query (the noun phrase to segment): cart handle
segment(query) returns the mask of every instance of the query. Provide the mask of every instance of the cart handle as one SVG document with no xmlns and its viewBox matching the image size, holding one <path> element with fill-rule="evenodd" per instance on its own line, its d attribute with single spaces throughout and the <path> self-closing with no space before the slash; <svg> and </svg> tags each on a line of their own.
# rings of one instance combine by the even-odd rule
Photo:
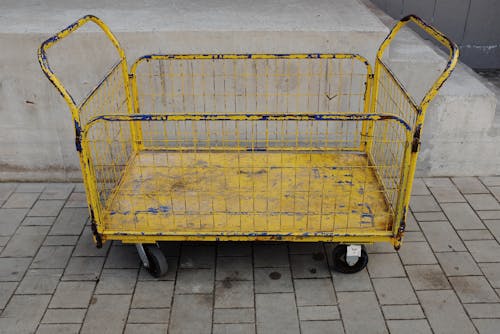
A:
<svg viewBox="0 0 500 334">
<path fill-rule="evenodd" d="M 91 15 L 86 15 L 46 40 L 42 43 L 38 50 L 38 60 L 43 71 L 46 76 L 58 90 L 70 108 L 74 120 L 79 121 L 78 107 L 74 99 L 50 67 L 47 56 L 46 51 L 61 40 L 63 39 L 89 22 L 95 23 L 107 36 L 117 50 L 121 60 L 125 65 L 126 71 L 128 71 L 128 66 L 126 62 L 126 58 L 125 53 L 118 41 L 107 25 L 101 20 L 95 16 Z"/>
<path fill-rule="evenodd" d="M 385 50 L 400 30 L 403 27 L 412 21 L 428 34 L 435 39 L 449 50 L 448 61 L 444 69 L 431 87 L 421 101 L 418 108 L 424 112 L 430 102 L 436 95 L 441 87 L 448 78 L 458 63 L 459 51 L 458 46 L 442 33 L 428 24 L 416 15 L 408 15 L 400 20 L 392 29 L 379 48 L 377 53 L 376 60 L 381 62 Z"/>
</svg>

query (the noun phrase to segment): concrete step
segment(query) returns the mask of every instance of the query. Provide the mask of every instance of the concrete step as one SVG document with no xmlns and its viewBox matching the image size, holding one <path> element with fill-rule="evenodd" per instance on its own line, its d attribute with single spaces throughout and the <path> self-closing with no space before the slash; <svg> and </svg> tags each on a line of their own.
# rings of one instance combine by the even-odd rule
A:
<svg viewBox="0 0 500 334">
<path fill-rule="evenodd" d="M 76 180 L 82 178 L 74 145 L 74 129 L 67 106 L 43 75 L 37 62 L 36 51 L 42 41 L 80 17 L 90 13 L 102 18 L 116 34 L 127 54 L 130 63 L 143 54 L 156 53 L 264 53 L 331 52 L 359 53 L 373 60 L 377 47 L 389 30 L 361 2 L 348 0 L 321 0 L 312 2 L 301 0 L 269 2 L 265 0 L 249 1 L 245 0 L 177 1 L 149 0 L 142 3 L 134 0 L 46 1 L 9 1 L 0 1 L 0 98 L 2 102 L 0 106 L 0 180 Z M 102 77 L 108 67 L 118 59 L 109 43 L 95 27 L 91 26 L 80 31 L 49 51 L 51 63 L 71 92 L 78 97 L 84 96 Z"/>
<path fill-rule="evenodd" d="M 9 0 L 0 2 L 0 101 L 0 180 L 80 180 L 81 175 L 74 145 L 74 132 L 68 108 L 41 72 L 36 59 L 36 50 L 42 41 L 81 16 L 91 13 L 102 18 L 116 34 L 124 47 L 131 62 L 140 55 L 148 53 L 232 53 L 355 52 L 367 57 L 372 65 L 378 47 L 394 20 L 359 0 L 280 1 L 271 3 L 267 1 L 219 0 L 186 2 L 153 0 L 138 2 L 134 0 L 91 1 L 17 1 Z M 494 94 L 482 84 L 478 77 L 464 66 L 459 66 L 429 110 L 422 151 L 418 167 L 420 175 L 484 175 L 497 174 L 500 169 L 500 134 L 497 127 L 492 126 L 496 102 Z M 50 52 L 51 64 L 62 76 L 63 82 L 77 97 L 85 95 L 98 81 L 107 68 L 117 60 L 113 48 L 94 27 L 84 29 Z M 390 53 L 390 61 L 396 68 L 406 66 L 417 70 L 418 75 L 402 78 L 406 85 L 417 97 L 430 79 L 419 69 L 424 68 L 435 74 L 443 60 L 441 55 L 428 43 L 416 48 L 415 43 L 422 40 L 416 35 L 408 33 L 402 44 L 396 45 Z"/>
<path fill-rule="evenodd" d="M 433 176 L 454 175 L 494 175 L 500 173 L 500 128 L 496 119 L 497 98 L 494 92 L 485 84 L 485 80 L 465 65 L 460 63 L 429 107 L 423 133 L 422 148 L 417 167 L 417 175 Z M 434 44 L 424 39 L 418 34 L 409 29 L 401 32 L 389 51 L 387 61 L 406 88 L 419 102 L 445 65 L 447 55 Z M 386 26 L 391 27 L 396 21 L 384 13 L 368 0 L 362 1 Z"/>
</svg>

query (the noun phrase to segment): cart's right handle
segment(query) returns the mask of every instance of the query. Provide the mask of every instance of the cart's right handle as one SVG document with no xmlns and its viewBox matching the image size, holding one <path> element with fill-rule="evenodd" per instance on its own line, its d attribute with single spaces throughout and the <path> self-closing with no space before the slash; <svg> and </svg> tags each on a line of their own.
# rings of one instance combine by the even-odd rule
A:
<svg viewBox="0 0 500 334">
<path fill-rule="evenodd" d="M 421 19 L 415 15 L 408 15 L 400 20 L 392 29 L 389 34 L 380 46 L 376 56 L 378 61 L 381 61 L 385 50 L 402 27 L 403 27 L 410 22 L 413 22 L 448 49 L 449 53 L 448 61 L 445 68 L 429 90 L 428 91 L 420 103 L 420 109 L 424 111 L 430 102 L 436 95 L 441 87 L 448 78 L 458 63 L 459 51 L 458 46 L 442 33 L 433 27 L 429 25 Z"/>
<path fill-rule="evenodd" d="M 51 68 L 48 61 L 46 51 L 58 42 L 77 30 L 88 22 L 94 22 L 107 36 L 117 50 L 119 54 L 121 61 L 125 63 L 124 67 L 125 71 L 128 71 L 126 61 L 125 53 L 115 36 L 104 22 L 95 16 L 91 15 L 86 15 L 59 32 L 42 43 L 38 50 L 38 60 L 43 71 L 47 77 L 58 90 L 68 104 L 74 119 L 78 121 L 78 108 L 75 101 L 72 96 L 67 90 L 55 74 Z"/>
</svg>

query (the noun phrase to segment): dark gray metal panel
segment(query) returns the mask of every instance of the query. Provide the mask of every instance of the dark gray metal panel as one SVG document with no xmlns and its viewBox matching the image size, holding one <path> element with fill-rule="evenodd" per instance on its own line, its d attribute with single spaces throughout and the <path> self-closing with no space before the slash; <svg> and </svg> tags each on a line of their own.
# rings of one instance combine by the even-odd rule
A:
<svg viewBox="0 0 500 334">
<path fill-rule="evenodd" d="M 434 15 L 434 23 L 439 30 L 448 35 L 451 39 L 457 43 L 462 43 L 469 6 L 471 0 L 437 0 Z"/>
<path fill-rule="evenodd" d="M 387 1 L 389 0 L 372 0 L 373 3 L 378 6 L 381 10 L 386 11 L 387 11 Z"/>
<path fill-rule="evenodd" d="M 387 0 L 386 5 L 386 13 L 394 18 L 398 19 L 402 17 L 403 9 L 403 0 Z"/>
<path fill-rule="evenodd" d="M 434 11 L 436 0 L 403 0 L 403 15 L 415 14 L 430 23 L 434 22 L 433 21 Z"/>
<path fill-rule="evenodd" d="M 469 66 L 476 69 L 495 69 L 500 68 L 500 46 L 493 47 L 490 45 L 459 45 L 460 51 L 460 60 L 465 63 Z"/>
<path fill-rule="evenodd" d="M 464 38 L 464 44 L 500 44 L 500 1 L 496 0 L 472 0 L 467 21 Z"/>
</svg>

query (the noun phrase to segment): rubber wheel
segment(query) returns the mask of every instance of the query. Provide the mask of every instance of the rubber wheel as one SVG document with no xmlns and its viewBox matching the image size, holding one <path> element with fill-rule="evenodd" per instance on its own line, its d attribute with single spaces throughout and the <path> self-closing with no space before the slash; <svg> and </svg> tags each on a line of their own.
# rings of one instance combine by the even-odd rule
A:
<svg viewBox="0 0 500 334">
<path fill-rule="evenodd" d="M 336 246 L 333 250 L 332 256 L 333 258 L 333 269 L 338 272 L 349 274 L 357 273 L 365 268 L 368 262 L 368 254 L 367 254 L 364 246 L 362 246 L 361 255 L 356 263 L 352 266 L 347 263 L 346 260 L 347 249 L 348 245 L 342 244 Z"/>
<path fill-rule="evenodd" d="M 153 277 L 158 278 L 162 277 L 166 275 L 168 270 L 168 264 L 165 256 L 159 247 L 155 245 L 144 245 L 144 249 L 147 257 L 149 261 L 149 268 L 147 268 L 148 271 Z"/>
</svg>

